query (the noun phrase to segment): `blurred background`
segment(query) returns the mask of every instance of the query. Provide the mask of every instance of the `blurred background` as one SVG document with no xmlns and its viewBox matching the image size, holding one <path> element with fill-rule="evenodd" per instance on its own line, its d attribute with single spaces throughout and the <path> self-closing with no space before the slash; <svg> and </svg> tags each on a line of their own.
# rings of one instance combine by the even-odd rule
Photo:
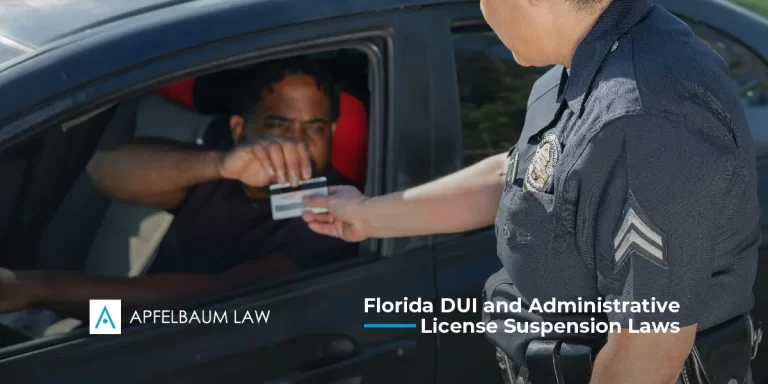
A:
<svg viewBox="0 0 768 384">
<path fill-rule="evenodd" d="M 733 0 L 733 2 L 738 4 L 755 12 L 765 17 L 768 17 L 768 0 Z"/>
</svg>

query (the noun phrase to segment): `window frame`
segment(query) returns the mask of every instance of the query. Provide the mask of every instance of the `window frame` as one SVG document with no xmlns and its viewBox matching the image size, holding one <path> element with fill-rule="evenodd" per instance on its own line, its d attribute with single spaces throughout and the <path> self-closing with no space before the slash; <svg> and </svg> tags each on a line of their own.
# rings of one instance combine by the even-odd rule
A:
<svg viewBox="0 0 768 384">
<path fill-rule="evenodd" d="M 450 33 L 454 43 L 459 36 L 490 34 L 494 33 L 490 26 L 482 20 L 466 20 L 454 23 L 451 27 Z M 463 155 L 463 167 L 467 167 L 473 164 L 465 161 L 467 157 L 467 150 L 464 139 L 464 134 L 463 117 L 460 117 L 461 137 L 462 142 L 461 146 Z M 544 67 L 524 67 L 514 63 L 522 70 L 530 72 L 539 71 L 537 79 L 550 70 L 552 66 Z M 459 83 L 460 77 L 458 67 L 456 69 L 456 76 L 459 104 L 460 116 L 464 113 L 461 110 L 461 88 Z M 497 148 L 499 152 L 490 152 L 496 149 L 488 149 L 489 153 L 482 158 L 509 151 L 512 146 Z M 525 108 L 527 113 L 527 103 L 533 84 L 531 84 L 531 88 L 527 88 L 525 96 L 526 104 Z M 454 60 L 458 60 L 458 51 L 454 47 Z M 522 124 L 519 128 L 521 133 L 525 122 L 523 118 Z M 518 136 L 514 141 L 513 145 L 519 140 Z M 499 39 L 499 44 L 504 44 Z"/>
</svg>

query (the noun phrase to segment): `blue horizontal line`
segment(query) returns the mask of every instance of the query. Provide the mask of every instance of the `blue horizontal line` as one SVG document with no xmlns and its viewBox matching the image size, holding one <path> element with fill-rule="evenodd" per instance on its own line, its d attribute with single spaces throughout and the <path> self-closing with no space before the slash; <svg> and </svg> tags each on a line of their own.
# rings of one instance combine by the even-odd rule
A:
<svg viewBox="0 0 768 384">
<path fill-rule="evenodd" d="M 412 324 L 382 323 L 366 323 L 368 324 L 364 324 L 364 328 L 416 328 L 416 323 Z"/>
</svg>

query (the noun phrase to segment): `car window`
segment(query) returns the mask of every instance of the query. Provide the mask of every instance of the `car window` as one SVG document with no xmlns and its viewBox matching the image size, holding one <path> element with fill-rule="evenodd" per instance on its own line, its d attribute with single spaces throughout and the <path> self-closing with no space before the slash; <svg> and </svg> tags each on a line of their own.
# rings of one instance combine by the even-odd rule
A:
<svg viewBox="0 0 768 384">
<path fill-rule="evenodd" d="M 723 58 L 727 64 L 730 78 L 741 99 L 753 139 L 757 160 L 758 186 L 758 197 L 761 203 L 761 220 L 764 233 L 768 233 L 768 64 L 741 42 L 720 31 L 700 22 L 683 18 L 687 22 L 700 38 Z"/>
<path fill-rule="evenodd" d="M 234 150 L 235 136 L 242 144 L 263 142 L 262 138 L 276 136 L 306 142 L 315 177 L 326 176 L 329 185 L 353 185 L 364 191 L 367 171 L 370 85 L 370 57 L 360 49 L 343 49 L 315 56 L 298 56 L 179 81 L 74 120 L 43 129 L 34 144 L 35 153 L 14 143 L 0 153 L 0 174 L 7 183 L 2 184 L 0 210 L 0 268 L 46 270 L 55 278 L 57 271 L 77 271 L 69 284 L 79 284 L 93 276 L 112 277 L 129 289 L 140 279 L 125 279 L 144 275 L 169 276 L 168 285 L 155 285 L 146 300 L 167 300 L 162 307 L 174 309 L 230 297 L 241 290 L 258 289 L 277 280 L 296 281 L 298 274 L 371 256 L 367 246 L 313 233 L 300 218 L 274 220 L 275 212 L 295 211 L 298 199 L 285 194 L 271 200 L 278 193 L 267 186 L 250 188 L 237 177 L 221 178 L 183 188 L 177 205 L 159 206 L 151 189 L 144 188 L 140 197 L 129 191 L 159 183 L 153 169 L 165 167 L 166 177 L 193 169 L 161 158 L 185 162 L 171 154 L 186 151 L 187 155 Z M 172 282 L 176 273 L 220 279 L 222 284 L 177 301 L 197 279 L 180 285 Z M 60 316 L 53 315 L 12 327 L 34 337 L 41 336 Z M 0 324 L 18 325 L 18 318 L 0 312 Z M 121 165 L 131 163 L 130 173 L 142 176 L 126 182 Z M 153 153 L 154 160 L 146 161 L 145 153 Z M 296 189 L 302 192 L 315 182 Z"/>
<path fill-rule="evenodd" d="M 742 43 L 721 32 L 702 23 L 690 20 L 686 20 L 699 37 L 722 57 L 727 64 L 730 78 L 742 101 L 754 140 L 757 157 L 761 158 L 768 155 L 768 65 L 750 49 Z"/>
<path fill-rule="evenodd" d="M 491 155 L 506 151 L 517 142 L 523 127 L 529 93 L 534 83 L 548 69 L 522 67 L 516 63 L 512 54 L 487 27 L 454 29 L 454 43 L 457 77 L 460 99 L 464 165 L 468 166 Z"/>
<path fill-rule="evenodd" d="M 544 70 L 522 67 L 516 64 L 511 53 L 491 31 L 458 30 L 455 34 L 454 42 L 460 97 L 465 166 L 487 156 L 508 149 L 517 139 L 522 128 L 528 94 L 532 85 Z M 741 98 L 755 142 L 757 157 L 768 156 L 768 65 L 743 44 L 728 36 L 704 24 L 686 20 L 701 39 L 716 51 L 727 63 L 730 77 Z"/>
</svg>

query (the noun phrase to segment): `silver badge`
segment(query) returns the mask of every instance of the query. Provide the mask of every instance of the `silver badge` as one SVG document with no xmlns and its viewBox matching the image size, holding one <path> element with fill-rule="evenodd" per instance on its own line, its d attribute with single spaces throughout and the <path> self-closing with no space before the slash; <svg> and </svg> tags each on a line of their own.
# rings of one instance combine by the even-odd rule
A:
<svg viewBox="0 0 768 384">
<path fill-rule="evenodd" d="M 561 148 L 559 141 L 556 136 L 552 134 L 548 134 L 543 137 L 529 166 L 526 173 L 523 189 L 527 191 L 547 192 L 552 185 L 554 177 L 555 168 L 559 160 Z"/>
</svg>

